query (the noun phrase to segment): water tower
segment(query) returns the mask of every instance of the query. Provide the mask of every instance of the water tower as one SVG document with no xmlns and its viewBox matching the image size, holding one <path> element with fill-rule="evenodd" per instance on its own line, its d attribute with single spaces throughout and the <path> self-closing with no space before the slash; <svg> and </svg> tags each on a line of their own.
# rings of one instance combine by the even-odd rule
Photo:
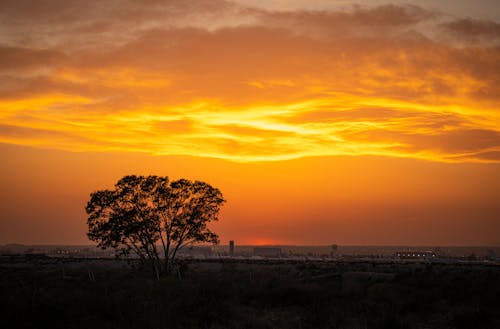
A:
<svg viewBox="0 0 500 329">
<path fill-rule="evenodd" d="M 229 254 L 230 256 L 234 256 L 234 240 L 230 240 L 229 243 Z"/>
</svg>

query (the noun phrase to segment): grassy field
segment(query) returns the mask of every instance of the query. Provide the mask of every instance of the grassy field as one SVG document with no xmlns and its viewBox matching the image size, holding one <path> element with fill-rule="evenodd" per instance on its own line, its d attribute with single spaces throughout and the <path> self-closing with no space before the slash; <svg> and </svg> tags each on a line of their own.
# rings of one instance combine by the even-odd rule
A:
<svg viewBox="0 0 500 329">
<path fill-rule="evenodd" d="M 500 328 L 500 267 L 491 265 L 406 264 L 358 262 L 226 261 L 184 261 L 173 276 L 155 280 L 153 274 L 117 260 L 77 260 L 47 259 L 17 262 L 3 260 L 0 264 L 0 306 L 3 328 L 236 328 L 472 328 Z"/>
</svg>

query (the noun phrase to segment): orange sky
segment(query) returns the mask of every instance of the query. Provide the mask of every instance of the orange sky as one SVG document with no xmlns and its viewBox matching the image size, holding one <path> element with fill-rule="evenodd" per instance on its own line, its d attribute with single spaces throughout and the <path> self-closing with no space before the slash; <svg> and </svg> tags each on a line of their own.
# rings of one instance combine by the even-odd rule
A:
<svg viewBox="0 0 500 329">
<path fill-rule="evenodd" d="M 0 243 L 86 243 L 84 206 L 91 191 L 109 187 L 125 174 L 154 174 L 204 180 L 220 188 L 228 201 L 215 228 L 224 243 L 233 238 L 237 243 L 356 244 L 500 244 L 500 13 L 492 1 L 481 0 L 471 9 L 467 1 L 417 2 L 413 5 L 375 1 L 266 1 L 122 1 L 119 6 L 103 1 L 7 1 L 0 3 L 0 181 L 2 185 L 0 208 Z"/>
</svg>

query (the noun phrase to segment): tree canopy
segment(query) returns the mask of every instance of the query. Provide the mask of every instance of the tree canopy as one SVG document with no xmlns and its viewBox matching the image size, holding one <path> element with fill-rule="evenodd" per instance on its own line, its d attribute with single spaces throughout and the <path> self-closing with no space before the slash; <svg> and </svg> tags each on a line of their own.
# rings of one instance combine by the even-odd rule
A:
<svg viewBox="0 0 500 329">
<path fill-rule="evenodd" d="M 89 230 L 87 234 L 90 240 L 97 242 L 101 248 L 114 248 L 124 255 L 134 253 L 145 263 L 149 263 L 158 275 L 159 271 L 169 272 L 179 249 L 184 246 L 194 243 L 218 243 L 218 236 L 207 227 L 208 222 L 217 221 L 220 208 L 225 201 L 220 190 L 204 182 L 182 179 L 171 181 L 167 177 L 153 176 L 140 176 L 130 175 L 124 177 L 117 182 L 114 189 L 96 191 L 92 193 L 85 209 L 89 217 L 87 221 Z"/>
</svg>

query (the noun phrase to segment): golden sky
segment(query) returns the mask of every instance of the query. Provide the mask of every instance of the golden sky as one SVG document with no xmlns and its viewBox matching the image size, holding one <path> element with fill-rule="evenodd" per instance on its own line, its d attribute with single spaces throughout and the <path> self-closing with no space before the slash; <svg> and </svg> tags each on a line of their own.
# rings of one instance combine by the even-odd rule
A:
<svg viewBox="0 0 500 329">
<path fill-rule="evenodd" d="M 499 244 L 500 228 L 500 78 L 500 11 L 493 1 L 440 1 L 415 1 L 413 5 L 399 1 L 222 1 L 218 0 L 128 1 L 9 0 L 0 2 L 0 150 L 3 160 L 0 176 L 5 187 L 0 212 L 0 242 L 86 243 L 83 206 L 90 191 L 111 186 L 121 175 L 130 173 L 155 174 L 206 180 L 221 188 L 228 201 L 218 226 L 223 242 L 229 239 L 246 242 L 329 244 L 335 242 L 347 244 Z M 63 227 L 67 237 L 57 234 Z M 35 200 L 38 192 L 45 201 Z"/>
</svg>

